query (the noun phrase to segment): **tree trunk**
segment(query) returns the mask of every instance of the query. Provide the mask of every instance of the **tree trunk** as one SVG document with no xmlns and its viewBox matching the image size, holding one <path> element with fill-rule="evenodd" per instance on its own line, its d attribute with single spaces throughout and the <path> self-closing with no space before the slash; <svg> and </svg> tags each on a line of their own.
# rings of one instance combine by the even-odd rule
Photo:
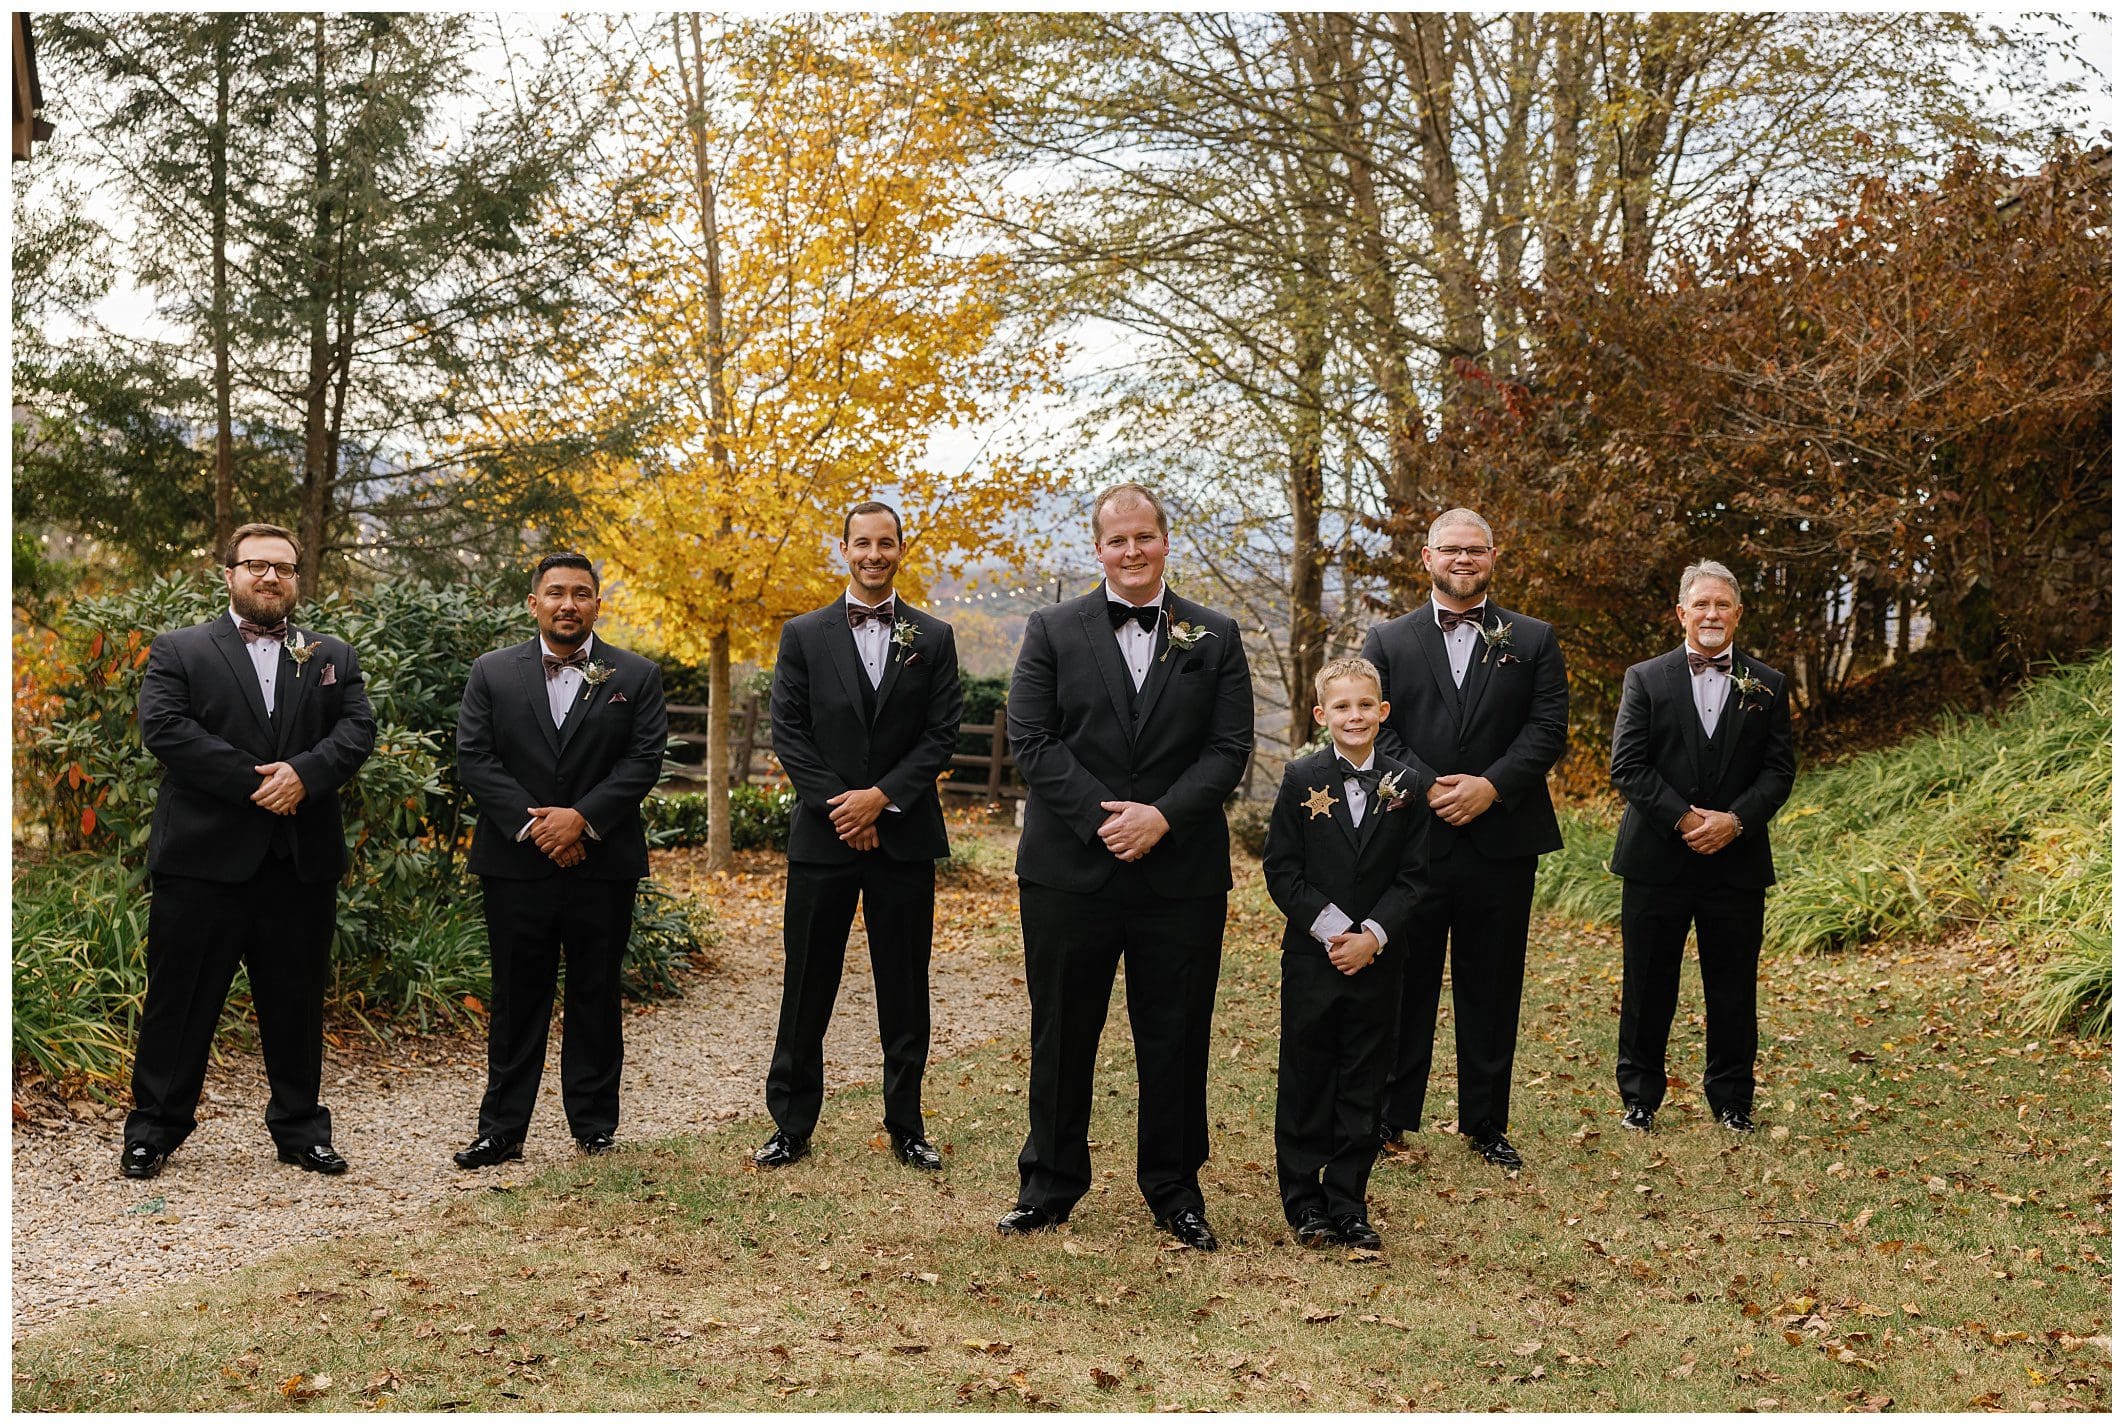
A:
<svg viewBox="0 0 2124 1425">
<path fill-rule="evenodd" d="M 731 640 L 727 626 L 718 629 L 710 638 L 707 674 L 709 687 L 708 743 L 706 751 L 706 798 L 708 814 L 707 863 L 709 870 L 722 870 L 732 860 L 730 725 L 733 695 L 731 675 Z"/>
<path fill-rule="evenodd" d="M 309 598 L 320 594 L 317 577 L 329 516 L 329 412 L 332 368 L 331 315 L 332 156 L 329 148 L 326 18 L 322 13 L 313 16 L 312 177 L 316 196 L 307 308 L 309 347 L 305 390 L 304 453 L 297 532 L 304 548 L 301 561 L 302 588 Z"/>
<path fill-rule="evenodd" d="M 1303 745 L 1312 734 L 1313 681 L 1324 660 L 1328 629 L 1322 606 L 1327 556 L 1321 543 L 1320 526 L 1323 502 L 1321 376 L 1326 354 L 1326 313 L 1310 302 L 1301 310 L 1299 338 L 1298 397 L 1289 444 L 1289 477 L 1293 530 L 1289 574 L 1289 652 L 1285 662 L 1290 723 L 1289 741 L 1293 749 Z"/>
<path fill-rule="evenodd" d="M 233 26 L 242 23 L 240 17 L 223 16 L 218 23 L 215 51 L 216 107 L 209 138 L 211 244 L 212 248 L 211 338 L 213 347 L 216 430 L 214 490 L 214 541 L 217 555 L 226 550 L 236 524 L 233 503 L 233 452 L 228 261 L 228 184 Z"/>
</svg>

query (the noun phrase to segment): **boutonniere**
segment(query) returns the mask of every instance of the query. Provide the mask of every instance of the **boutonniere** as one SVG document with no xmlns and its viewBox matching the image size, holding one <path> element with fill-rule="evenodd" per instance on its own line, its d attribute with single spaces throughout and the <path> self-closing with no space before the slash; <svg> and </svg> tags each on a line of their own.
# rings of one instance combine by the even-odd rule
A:
<svg viewBox="0 0 2124 1425">
<path fill-rule="evenodd" d="M 918 637 L 920 632 L 918 626 L 911 621 L 899 618 L 892 626 L 891 641 L 895 649 L 894 662 L 901 661 Z"/>
<path fill-rule="evenodd" d="M 297 666 L 295 676 L 300 679 L 302 666 L 315 654 L 317 646 L 315 642 L 305 642 L 299 630 L 291 630 L 289 637 L 284 644 L 286 650 Z"/>
<path fill-rule="evenodd" d="M 1726 675 L 1742 699 L 1744 712 L 1760 711 L 1766 705 L 1752 700 L 1756 694 L 1768 692 L 1768 684 L 1754 677 L 1744 668 L 1737 668 Z"/>
<path fill-rule="evenodd" d="M 614 667 L 592 659 L 582 670 L 586 687 L 584 696 L 585 700 L 589 699 L 592 691 L 609 679 L 617 671 Z"/>
<path fill-rule="evenodd" d="M 1378 794 L 1383 800 L 1382 811 L 1391 811 L 1399 809 L 1407 804 L 1410 798 L 1406 788 L 1402 785 L 1400 771 L 1393 771 L 1382 776 L 1377 786 Z"/>
<path fill-rule="evenodd" d="M 1503 651 L 1510 645 L 1514 628 L 1500 617 L 1488 626 L 1477 625 L 1487 647 L 1482 662 L 1487 663 L 1493 651 L 1500 653 L 1500 662 L 1519 661 Z"/>
<path fill-rule="evenodd" d="M 1162 663 L 1166 660 L 1175 646 L 1184 652 L 1192 650 L 1202 639 L 1215 636 L 1214 631 L 1191 624 L 1184 620 L 1174 621 L 1169 605 L 1163 612 L 1167 623 L 1168 647 L 1158 660 Z"/>
</svg>

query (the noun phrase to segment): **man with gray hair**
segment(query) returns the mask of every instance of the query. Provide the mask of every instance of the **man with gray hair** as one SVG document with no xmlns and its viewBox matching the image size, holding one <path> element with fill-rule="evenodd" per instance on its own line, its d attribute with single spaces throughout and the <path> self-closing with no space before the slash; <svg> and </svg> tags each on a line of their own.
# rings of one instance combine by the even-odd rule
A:
<svg viewBox="0 0 2124 1425">
<path fill-rule="evenodd" d="M 1696 933 L 1706 1006 L 1705 1098 L 1717 1122 L 1736 1133 L 1751 1132 L 1757 1034 L 1755 992 L 1766 888 L 1776 882 L 1767 825 L 1789 796 L 1795 773 L 1785 675 L 1733 646 L 1742 610 L 1740 582 L 1726 566 L 1706 559 L 1682 573 L 1676 611 L 1685 645 L 1627 670 L 1613 737 L 1610 779 L 1627 802 L 1610 865 L 1624 881 L 1622 916 L 1624 970 L 1616 1073 L 1627 1129 L 1651 1133 L 1667 1084 L 1666 1047 L 1676 1006 L 1683 950 L 1693 922 Z"/>
<path fill-rule="evenodd" d="M 1392 711 L 1378 735 L 1380 751 L 1413 767 L 1432 817 L 1427 839 L 1429 896 L 1407 938 L 1396 1054 L 1381 1125 L 1383 1142 L 1394 1143 L 1405 1129 L 1421 1129 L 1444 967 L 1450 944 L 1459 1095 L 1458 1130 L 1485 1161 L 1516 1176 L 1523 1162 L 1506 1134 L 1537 857 L 1563 846 L 1545 777 L 1566 748 L 1568 696 L 1564 661 L 1552 626 L 1489 602 L 1488 591 L 1500 555 L 1487 522 L 1475 511 L 1457 507 L 1436 517 L 1422 553 L 1433 596 L 1414 610 L 1370 629 L 1361 652 L 1379 670 Z"/>
</svg>

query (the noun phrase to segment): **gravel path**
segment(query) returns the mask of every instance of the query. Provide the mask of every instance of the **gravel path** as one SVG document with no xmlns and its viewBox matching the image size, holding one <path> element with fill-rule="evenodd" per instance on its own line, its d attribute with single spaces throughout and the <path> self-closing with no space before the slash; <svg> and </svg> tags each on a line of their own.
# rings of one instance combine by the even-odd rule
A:
<svg viewBox="0 0 2124 1425">
<path fill-rule="evenodd" d="M 225 1274 L 288 1244 L 379 1228 L 423 1211 L 450 1194 L 526 1178 L 575 1155 L 558 1100 L 558 1034 L 553 1038 L 524 1161 L 473 1174 L 457 1170 L 448 1156 L 472 1138 L 483 1081 L 484 1045 L 468 1040 L 407 1040 L 383 1048 L 366 1039 L 326 1050 L 323 1097 L 334 1113 L 334 1141 L 353 1169 L 333 1180 L 278 1164 L 262 1125 L 265 1085 L 254 1049 L 209 1070 L 199 1126 L 158 1179 L 133 1183 L 116 1173 L 122 1113 L 86 1105 L 14 1125 L 12 1212 L 13 1323 L 15 1336 L 47 1326 L 74 1309 L 197 1277 Z M 713 971 L 689 978 L 683 996 L 639 1010 L 628 1022 L 621 1142 L 717 1131 L 732 1119 L 764 1113 L 763 1082 L 772 1047 L 781 983 L 779 857 L 742 857 L 738 871 L 706 888 L 722 934 Z M 939 936 L 932 964 L 933 1058 L 940 1059 L 1026 1025 L 1026 1007 L 1018 958 L 996 953 L 986 927 L 1006 921 L 1015 941 L 1014 885 L 991 876 L 939 884 Z M 876 1080 L 880 1067 L 873 986 L 858 925 L 825 1053 L 829 1088 Z M 865 1143 L 876 1125 L 838 1125 L 830 1103 L 820 1134 Z M 749 1135 L 727 1145 L 734 1155 L 756 1147 Z M 685 881 L 660 855 L 659 878 Z"/>
</svg>

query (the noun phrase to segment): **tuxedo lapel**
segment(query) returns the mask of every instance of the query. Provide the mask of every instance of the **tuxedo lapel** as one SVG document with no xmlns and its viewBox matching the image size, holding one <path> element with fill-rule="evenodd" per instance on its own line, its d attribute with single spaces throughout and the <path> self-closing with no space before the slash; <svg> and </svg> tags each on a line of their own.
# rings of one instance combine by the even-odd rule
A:
<svg viewBox="0 0 2124 1425">
<path fill-rule="evenodd" d="M 1135 724 L 1130 712 L 1132 681 L 1105 610 L 1106 599 L 1103 592 L 1086 598 L 1079 619 L 1079 625 L 1089 645 L 1094 660 L 1106 685 L 1116 718 L 1125 738 L 1132 744 L 1135 736 Z"/>
<path fill-rule="evenodd" d="M 1462 692 L 1460 728 L 1463 734 L 1473 725 L 1482 700 L 1489 686 L 1491 674 L 1498 655 L 1479 634 L 1483 624 L 1477 621 L 1478 637 L 1472 648 Z M 1487 609 L 1493 621 L 1502 621 L 1510 628 L 1510 620 L 1490 605 Z"/>
<path fill-rule="evenodd" d="M 258 725 L 270 739 L 275 739 L 276 728 L 265 705 L 256 670 L 243 639 L 234 622 L 224 617 L 216 620 L 211 636 L 221 651 L 240 690 Z"/>
<path fill-rule="evenodd" d="M 295 726 L 297 712 L 320 673 L 313 666 L 307 669 L 296 661 L 283 642 L 276 678 L 276 705 L 273 717 L 275 728 L 275 756 L 281 758 L 287 749 Z M 314 635 L 304 635 L 311 646 L 315 646 Z M 315 665 L 316 657 L 313 653 L 310 662 Z M 290 637 L 296 632 L 291 624 Z"/>
<path fill-rule="evenodd" d="M 595 711 L 604 694 L 601 685 L 593 686 L 586 679 L 572 699 L 562 724 L 556 733 L 556 741 L 559 752 L 564 755 L 569 744 L 580 727 Z M 551 721 L 548 711 L 545 721 L 550 728 Z"/>
<path fill-rule="evenodd" d="M 557 762 L 562 750 L 562 742 L 552 720 L 543 669 L 541 640 L 535 636 L 528 644 L 522 646 L 517 659 L 520 688 L 526 701 L 528 714 L 547 741 L 551 751 Z"/>
<path fill-rule="evenodd" d="M 881 714 L 886 701 L 896 684 L 902 664 L 913 648 L 904 649 L 892 643 L 888 636 L 884 667 L 875 694 L 872 722 Z M 894 625 L 895 629 L 908 606 L 896 599 Z M 920 630 L 918 625 L 916 643 L 920 642 Z M 853 644 L 852 635 L 848 641 Z"/>
<path fill-rule="evenodd" d="M 1729 677 L 1725 700 L 1715 732 L 1715 764 L 1709 785 L 1715 787 L 1722 782 L 1740 739 L 1741 723 L 1746 714 L 1738 689 Z M 1748 672 L 1745 659 L 1736 650 L 1732 664 L 1736 672 Z"/>
<path fill-rule="evenodd" d="M 1168 588 L 1164 602 L 1164 611 L 1157 626 L 1152 660 L 1140 696 L 1140 725 L 1147 727 L 1158 698 L 1177 671 L 1171 657 L 1173 650 L 1169 635 L 1174 621 L 1186 616 L 1183 620 L 1200 627 L 1203 612 L 1190 605 L 1184 606 Z"/>
<path fill-rule="evenodd" d="M 1442 706 L 1457 713 L 1462 704 L 1461 691 L 1454 683 L 1443 633 L 1438 627 L 1432 605 L 1427 602 L 1409 615 L 1413 623 L 1411 632 L 1443 700 Z"/>
<path fill-rule="evenodd" d="M 866 693 L 870 692 L 868 677 L 862 666 L 847 619 L 845 601 L 838 600 L 818 613 L 819 634 L 826 644 L 829 656 L 851 705 L 860 712 L 869 701 L 874 715 L 875 707 L 882 704 L 881 696 L 866 700 Z"/>
<path fill-rule="evenodd" d="M 1667 666 L 1667 702 L 1684 746 L 1690 749 L 1691 764 L 1697 769 L 1699 785 L 1708 787 L 1711 769 L 1706 763 L 1707 741 L 1695 703 L 1693 684 L 1685 653 L 1670 654 Z"/>
</svg>

